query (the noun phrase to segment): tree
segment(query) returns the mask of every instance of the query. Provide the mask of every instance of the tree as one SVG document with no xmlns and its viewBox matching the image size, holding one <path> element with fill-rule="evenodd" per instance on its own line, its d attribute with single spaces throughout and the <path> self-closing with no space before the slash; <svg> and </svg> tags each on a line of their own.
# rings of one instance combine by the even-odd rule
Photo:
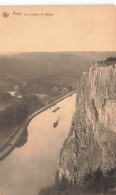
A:
<svg viewBox="0 0 116 195">
<path fill-rule="evenodd" d="M 14 108 L 13 117 L 13 123 L 17 123 L 17 124 L 21 122 L 27 117 L 28 113 L 28 104 L 26 103 L 17 103 L 19 104 L 15 104 Z"/>
<path fill-rule="evenodd" d="M 52 90 L 52 94 L 55 96 L 56 94 L 57 96 L 59 92 L 57 87 L 54 87 Z"/>
<path fill-rule="evenodd" d="M 63 87 L 62 94 L 64 94 L 68 93 L 68 89 L 65 87 L 64 89 Z"/>
<path fill-rule="evenodd" d="M 71 85 L 69 86 L 68 87 L 69 92 L 70 91 L 74 90 L 73 89 Z"/>
<path fill-rule="evenodd" d="M 0 101 L 2 102 L 6 102 L 10 100 L 11 100 L 11 94 L 7 92 L 1 91 L 0 92 Z"/>
</svg>

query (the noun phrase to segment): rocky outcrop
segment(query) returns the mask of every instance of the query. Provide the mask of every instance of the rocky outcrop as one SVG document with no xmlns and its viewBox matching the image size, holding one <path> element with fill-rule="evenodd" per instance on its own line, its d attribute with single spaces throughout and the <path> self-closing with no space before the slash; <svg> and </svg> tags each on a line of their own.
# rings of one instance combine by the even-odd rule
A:
<svg viewBox="0 0 116 195">
<path fill-rule="evenodd" d="M 114 177 L 113 184 L 104 186 L 104 190 L 115 187 L 116 183 L 116 120 L 116 63 L 115 58 L 108 58 L 107 60 L 96 63 L 91 66 L 88 72 L 83 73 L 83 75 L 79 82 L 77 89 L 76 105 L 76 109 L 72 119 L 72 123 L 68 137 L 65 141 L 62 148 L 60 152 L 60 156 L 57 171 L 57 183 L 59 182 L 61 185 L 65 178 L 67 184 L 81 186 L 83 189 L 87 184 L 89 180 L 96 181 L 100 180 L 102 178 L 103 183 L 109 178 Z"/>
</svg>

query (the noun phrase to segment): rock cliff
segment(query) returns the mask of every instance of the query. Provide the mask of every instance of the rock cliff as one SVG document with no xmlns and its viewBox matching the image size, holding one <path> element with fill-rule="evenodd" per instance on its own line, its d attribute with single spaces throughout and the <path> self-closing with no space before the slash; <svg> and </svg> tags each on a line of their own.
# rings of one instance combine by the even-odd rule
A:
<svg viewBox="0 0 116 195">
<path fill-rule="evenodd" d="M 76 107 L 68 137 L 66 139 L 60 152 L 60 156 L 57 169 L 57 183 L 59 182 L 60 186 L 65 180 L 66 186 L 73 185 L 79 186 L 83 189 L 85 188 L 87 189 L 94 185 L 95 187 L 97 184 L 98 191 L 106 191 L 116 186 L 116 58 L 108 58 L 104 61 L 101 61 L 94 64 L 90 67 L 89 71 L 84 73 L 80 80 L 77 88 Z"/>
</svg>

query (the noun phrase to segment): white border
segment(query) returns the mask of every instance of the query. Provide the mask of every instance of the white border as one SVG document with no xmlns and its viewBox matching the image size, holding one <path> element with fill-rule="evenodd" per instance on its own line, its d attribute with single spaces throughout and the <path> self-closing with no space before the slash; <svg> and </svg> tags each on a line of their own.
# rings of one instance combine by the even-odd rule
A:
<svg viewBox="0 0 116 195">
<path fill-rule="evenodd" d="M 0 6 L 24 6 L 28 5 L 26 6 L 42 5 L 116 5 L 116 0 L 0 0 Z"/>
</svg>

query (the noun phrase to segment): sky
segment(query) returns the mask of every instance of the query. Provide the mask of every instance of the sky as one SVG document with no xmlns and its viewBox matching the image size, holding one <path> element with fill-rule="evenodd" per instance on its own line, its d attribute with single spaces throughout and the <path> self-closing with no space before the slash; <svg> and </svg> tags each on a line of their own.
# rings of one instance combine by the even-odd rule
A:
<svg viewBox="0 0 116 195">
<path fill-rule="evenodd" d="M 71 51 L 116 51 L 116 6 L 37 6 L 31 6 L 29 7 L 0 7 L 0 53 L 9 52 L 29 52 L 33 51 L 46 52 Z M 9 17 L 2 17 L 6 15 L 6 11 Z"/>
</svg>

